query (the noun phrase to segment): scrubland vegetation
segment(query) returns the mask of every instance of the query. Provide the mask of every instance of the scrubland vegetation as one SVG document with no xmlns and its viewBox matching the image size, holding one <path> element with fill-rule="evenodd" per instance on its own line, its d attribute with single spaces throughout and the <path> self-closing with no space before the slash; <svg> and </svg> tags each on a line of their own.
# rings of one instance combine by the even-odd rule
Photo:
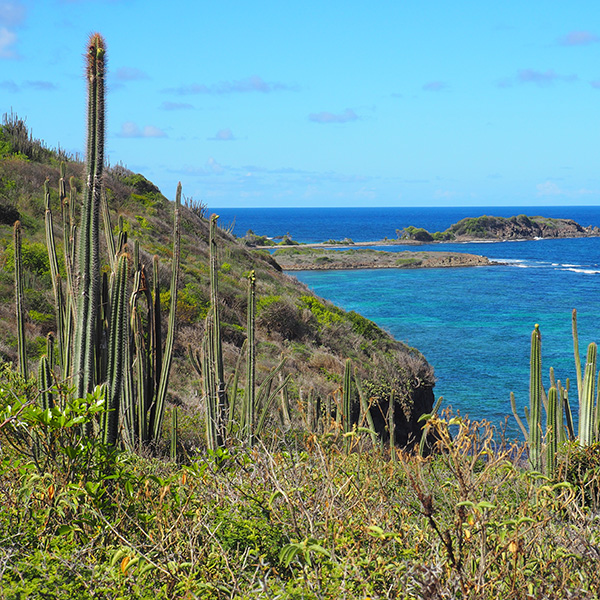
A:
<svg viewBox="0 0 600 600">
<path fill-rule="evenodd" d="M 580 427 L 576 435 L 567 411 L 569 386 L 551 380 L 547 395 L 542 384 L 538 327 L 532 338 L 532 395 L 523 428 L 527 444 L 512 442 L 486 422 L 474 423 L 433 406 L 433 371 L 418 351 L 403 346 L 367 319 L 324 302 L 281 272 L 271 255 L 249 250 L 207 218 L 201 201 L 169 202 L 151 182 L 121 166 L 106 169 L 102 179 L 92 175 L 102 162 L 100 144 L 83 164 L 32 139 L 22 121 L 11 115 L 0 130 L 0 355 L 0 598 L 332 598 L 595 598 L 600 584 L 600 457 L 594 344 L 584 369 L 579 366 Z M 82 334 L 85 306 L 56 301 L 58 288 L 70 292 L 105 274 L 99 307 L 91 311 L 89 336 Z M 92 36 L 88 50 L 95 81 L 103 74 L 102 38 Z M 106 209 L 103 238 L 84 222 L 95 200 Z M 99 244 L 102 265 L 74 266 L 84 252 L 82 239 Z M 156 436 L 144 436 L 142 430 L 154 412 L 161 412 Z M 171 369 L 158 367 L 168 363 L 170 332 L 174 331 Z M 93 344 L 91 366 L 77 359 Z M 66 227 L 71 209 L 82 233 Z M 66 219 L 47 226 L 53 210 Z M 81 281 L 69 280 L 70 269 L 78 271 Z M 69 178 L 72 192 L 68 200 L 64 185 Z M 79 235 L 79 249 L 69 248 Z"/>
</svg>

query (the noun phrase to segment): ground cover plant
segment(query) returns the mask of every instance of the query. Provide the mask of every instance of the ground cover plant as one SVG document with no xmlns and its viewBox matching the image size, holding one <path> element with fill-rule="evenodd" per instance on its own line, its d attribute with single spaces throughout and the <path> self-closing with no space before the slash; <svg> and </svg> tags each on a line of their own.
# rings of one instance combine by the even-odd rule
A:
<svg viewBox="0 0 600 600">
<path fill-rule="evenodd" d="M 0 137 L 2 200 L 8 207 L 3 233 L 2 317 L 13 337 L 3 343 L 4 359 L 0 365 L 0 598 L 594 598 L 599 585 L 600 538 L 598 524 L 600 465 L 596 440 L 598 407 L 590 382 L 596 375 L 580 376 L 586 420 L 575 441 L 558 443 L 555 399 L 545 430 L 540 432 L 543 396 L 537 358 L 532 349 L 532 376 L 540 383 L 532 395 L 527 445 L 509 442 L 486 422 L 474 423 L 433 406 L 431 369 L 419 353 L 398 343 L 373 323 L 354 313 L 347 313 L 291 283 L 268 255 L 252 255 L 194 201 L 169 203 L 146 178 L 118 167 L 101 176 L 103 40 L 96 33 L 89 42 L 90 115 L 87 166 L 68 162 L 5 121 Z M 60 172 L 58 191 L 46 184 L 42 198 L 22 194 L 27 182 L 54 177 Z M 80 191 L 84 197 L 78 233 L 71 228 Z M 58 201 L 63 225 L 52 223 L 52 203 Z M 170 388 L 167 356 L 172 350 L 174 360 Z M 179 341 L 174 339 L 175 315 L 179 315 Z M 3 235 L 18 217 L 13 238 Z M 97 233 L 102 212 L 104 242 Z M 162 260 L 152 259 L 144 245 Z M 107 260 L 100 268 L 97 253 Z M 180 252 L 182 277 L 177 277 Z"/>
</svg>

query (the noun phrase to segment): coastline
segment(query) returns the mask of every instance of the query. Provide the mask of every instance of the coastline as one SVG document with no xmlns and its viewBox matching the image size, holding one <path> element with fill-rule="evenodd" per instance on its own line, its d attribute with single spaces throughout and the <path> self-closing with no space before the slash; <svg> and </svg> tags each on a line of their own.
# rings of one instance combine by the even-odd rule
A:
<svg viewBox="0 0 600 600">
<path fill-rule="evenodd" d="M 273 258 L 284 271 L 323 270 L 393 269 L 454 268 L 461 268 L 481 266 L 492 266 L 501 264 L 484 256 L 457 252 L 429 251 L 417 251 L 387 252 L 382 250 L 364 249 L 334 249 L 312 248 L 293 246 L 289 248 L 284 248 L 274 254 Z"/>
</svg>

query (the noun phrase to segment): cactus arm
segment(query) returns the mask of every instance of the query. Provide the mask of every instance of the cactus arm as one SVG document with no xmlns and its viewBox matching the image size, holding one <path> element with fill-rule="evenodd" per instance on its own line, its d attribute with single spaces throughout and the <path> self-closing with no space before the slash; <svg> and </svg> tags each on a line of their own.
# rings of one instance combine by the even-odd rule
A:
<svg viewBox="0 0 600 600">
<path fill-rule="evenodd" d="M 104 228 L 111 271 L 116 272 L 117 268 L 118 253 L 116 247 L 111 224 L 110 213 L 106 196 L 106 194 L 103 190 L 101 197 L 101 208 Z"/>
<path fill-rule="evenodd" d="M 68 340 L 65 336 L 65 321 L 67 317 L 65 310 L 66 307 L 64 302 L 62 284 L 59 269 L 54 235 L 53 220 L 50 205 L 50 192 L 47 178 L 44 184 L 45 208 L 45 220 L 46 242 L 48 252 L 50 271 L 52 282 L 55 301 L 56 313 L 56 319 L 60 365 L 64 372 L 64 355 Z M 61 165 L 63 169 L 65 165 Z"/>
<path fill-rule="evenodd" d="M 173 252 L 170 307 L 167 336 L 162 362 L 159 381 L 153 406 L 149 428 L 153 440 L 158 440 L 161 430 L 171 365 L 172 363 L 176 324 L 177 301 L 179 281 L 180 249 L 180 230 L 181 182 L 177 188 L 174 209 L 174 233 Z"/>
<path fill-rule="evenodd" d="M 395 444 L 395 391 L 393 388 L 390 392 L 389 400 L 388 413 L 388 424 L 390 439 L 390 455 L 394 463 L 396 459 Z"/>
<path fill-rule="evenodd" d="M 529 431 L 529 458 L 532 469 L 541 473 L 541 461 L 542 429 L 541 421 L 542 389 L 541 374 L 542 370 L 541 361 L 541 334 L 539 330 L 539 325 L 536 324 L 531 337 L 530 376 L 530 408 Z"/>
<path fill-rule="evenodd" d="M 546 455 L 545 474 L 550 477 L 554 477 L 556 469 L 556 457 L 558 446 L 559 435 L 557 414 L 559 409 L 558 395 L 557 388 L 553 386 L 549 389 L 548 396 L 547 431 L 546 436 Z M 562 412 L 562 407 L 559 408 Z"/>
<path fill-rule="evenodd" d="M 429 420 L 432 417 L 437 415 L 443 399 L 443 396 L 440 396 L 435 403 L 431 411 L 428 415 L 424 415 L 418 420 L 427 419 L 421 433 L 421 437 L 419 445 L 419 455 L 424 457 L 425 446 L 427 442 L 427 438 L 429 434 L 430 427 Z M 514 393 L 511 401 L 514 402 Z"/>
<path fill-rule="evenodd" d="M 529 438 L 527 430 L 518 414 L 516 404 L 514 392 L 510 392 L 510 401 L 513 413 L 514 416 L 524 436 L 524 440 L 525 439 L 527 443 Z"/>
<path fill-rule="evenodd" d="M 361 426 L 366 418 L 373 447 L 377 447 L 379 440 L 375 428 L 374 423 L 369 404 L 366 398 L 358 378 L 356 378 L 355 383 L 360 401 L 361 411 L 361 417 L 360 421 Z"/>
<path fill-rule="evenodd" d="M 120 407 L 123 388 L 123 374 L 126 369 L 125 362 L 125 346 L 129 339 L 127 298 L 128 256 L 124 254 L 119 257 L 116 276 L 113 283 L 108 356 L 106 400 L 107 410 L 105 414 L 103 433 L 103 440 L 105 444 L 112 446 L 116 444 L 118 435 Z"/>
<path fill-rule="evenodd" d="M 264 403 L 258 423 L 256 427 L 256 435 L 261 435 L 266 421 L 266 418 L 275 399 L 282 389 L 286 387 L 291 378 L 289 373 L 285 378 L 269 395 Z M 280 364 L 282 367 L 285 359 Z"/>
<path fill-rule="evenodd" d="M 244 397 L 244 414 L 243 418 L 244 430 L 244 439 L 251 445 L 254 432 L 255 406 L 256 399 L 255 378 L 255 354 L 256 350 L 255 343 L 255 323 L 256 301 L 255 295 L 256 281 L 256 277 L 253 269 L 248 276 L 247 326 L 247 360 L 246 389 Z"/>
<path fill-rule="evenodd" d="M 248 340 L 244 340 L 243 344 L 237 359 L 232 381 L 231 385 L 229 388 L 229 412 L 226 431 L 228 439 L 232 436 L 235 422 L 237 402 L 237 398 L 239 389 L 239 377 L 242 360 L 244 356 L 244 350 Z"/>
<path fill-rule="evenodd" d="M 589 446 L 594 440 L 594 415 L 595 385 L 597 354 L 597 348 L 596 344 L 592 342 L 588 347 L 584 378 L 583 383 L 582 394 L 580 398 L 579 415 L 579 444 L 583 446 Z"/>
<path fill-rule="evenodd" d="M 350 359 L 347 359 L 345 363 L 343 382 L 342 402 L 343 422 L 343 429 L 345 434 L 350 433 L 352 429 L 351 416 L 352 368 Z M 345 443 L 346 451 L 349 451 L 351 442 L 350 438 L 346 436 Z"/>
<path fill-rule="evenodd" d="M 577 313 L 576 309 L 573 309 L 572 314 L 572 329 L 574 352 L 577 385 L 578 395 L 581 399 L 583 385 L 582 374 L 581 360 L 579 348 L 579 344 L 577 324 Z"/>
<path fill-rule="evenodd" d="M 23 280 L 22 249 L 22 238 L 21 225 L 20 221 L 16 221 L 14 225 L 14 252 L 15 294 L 15 303 L 17 326 L 17 339 L 19 363 L 19 370 L 24 379 L 28 379 L 28 369 L 26 348 L 25 329 L 24 285 Z"/>
<path fill-rule="evenodd" d="M 50 390 L 52 386 L 52 376 L 49 359 L 47 355 L 43 355 L 39 360 L 38 376 L 39 401 L 43 410 L 51 409 L 54 405 L 53 395 Z"/>
</svg>

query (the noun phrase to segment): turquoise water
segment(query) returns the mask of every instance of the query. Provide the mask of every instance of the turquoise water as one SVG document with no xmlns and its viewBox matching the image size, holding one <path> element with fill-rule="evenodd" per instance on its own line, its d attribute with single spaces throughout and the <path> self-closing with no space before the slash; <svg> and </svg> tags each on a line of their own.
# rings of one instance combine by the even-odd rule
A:
<svg viewBox="0 0 600 600">
<path fill-rule="evenodd" d="M 582 355 L 589 341 L 600 341 L 598 324 L 600 280 L 600 238 L 428 246 L 428 251 L 438 249 L 476 253 L 507 263 L 499 266 L 456 269 L 324 271 L 294 272 L 295 276 L 321 296 L 348 310 L 354 310 L 373 320 L 400 340 L 419 349 L 434 367 L 437 379 L 436 395 L 443 395 L 446 404 L 473 418 L 485 418 L 500 426 L 511 413 L 509 393 L 514 390 L 520 410 L 528 401 L 529 340 L 534 324 L 539 322 L 542 333 L 544 378 L 547 384 L 549 367 L 554 366 L 558 379 L 575 378 L 571 329 L 571 310 L 577 307 Z M 367 240 L 381 239 L 386 233 L 374 234 L 406 218 L 430 230 L 443 229 L 463 216 L 487 214 L 506 216 L 521 213 L 570 217 L 583 224 L 600 225 L 600 207 L 538 209 L 504 209 L 504 215 L 498 209 L 347 209 L 298 209 L 283 209 L 264 221 L 262 227 L 247 227 L 262 235 L 278 235 L 276 231 L 309 231 L 313 241 L 350 236 L 356 241 Z M 509 434 L 517 434 L 516 424 L 511 415 L 507 425 Z M 336 225 L 324 215 L 334 212 Z M 399 251 L 406 247 L 388 248 Z"/>
</svg>

